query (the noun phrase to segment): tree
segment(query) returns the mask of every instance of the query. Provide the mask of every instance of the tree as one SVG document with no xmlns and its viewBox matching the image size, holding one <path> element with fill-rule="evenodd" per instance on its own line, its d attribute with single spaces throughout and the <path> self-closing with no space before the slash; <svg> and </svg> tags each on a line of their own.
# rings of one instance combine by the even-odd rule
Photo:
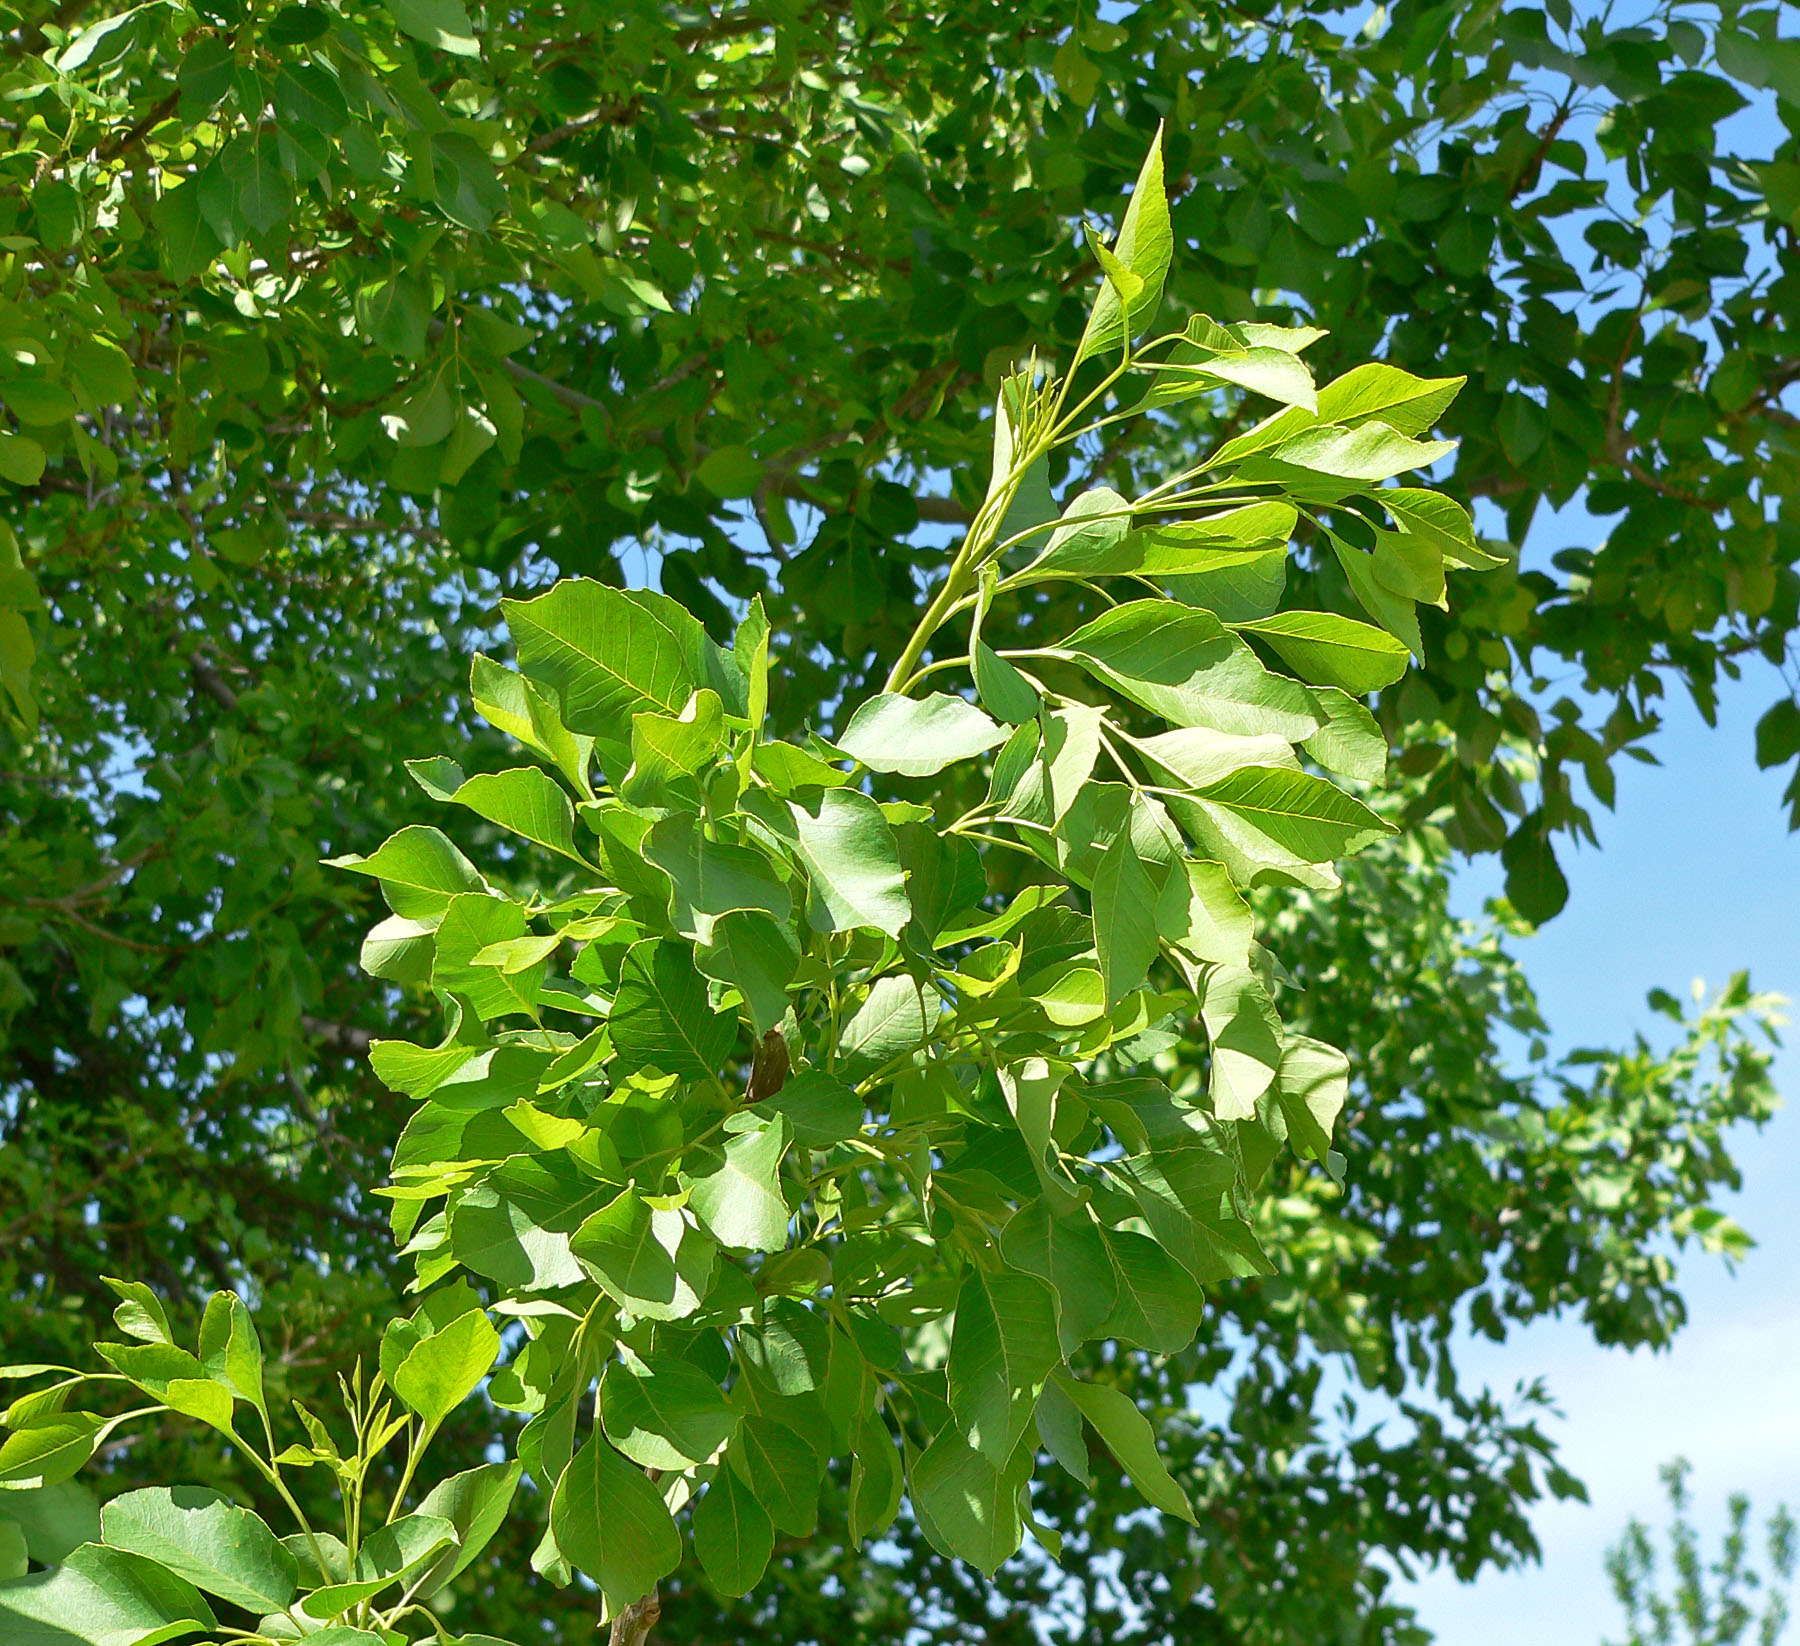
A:
<svg viewBox="0 0 1800 1646">
<path fill-rule="evenodd" d="M 458 12 L 292 11 L 282 23 L 153 7 L 83 35 L 79 10 L 25 31 L 15 69 L 17 215 L 5 384 L 19 462 L 49 454 L 12 514 L 29 572 L 3 582 L 8 691 L 46 713 L 9 789 L 7 1171 L 24 1209 L 8 1227 L 26 1353 L 68 1359 L 101 1328 L 100 1272 L 142 1273 L 190 1300 L 245 1277 L 296 1330 L 295 1359 L 331 1362 L 368 1336 L 388 1297 L 384 1230 L 342 1185 L 375 1178 L 405 1111 L 358 1069 L 365 1038 L 421 1021 L 399 997 L 375 1007 L 353 973 L 362 904 L 315 868 L 405 820 L 405 714 L 440 720 L 496 591 L 649 553 L 662 583 L 709 614 L 760 589 L 794 673 L 771 710 L 786 731 L 807 703 L 869 687 L 869 652 L 893 651 L 880 591 L 905 588 L 931 551 L 909 512 L 954 516 L 980 500 L 936 478 L 976 472 L 990 376 L 1030 327 L 1070 348 L 1082 322 L 1069 221 L 1112 212 L 1159 111 L 1174 109 L 1176 308 L 1250 319 L 1257 291 L 1282 293 L 1264 317 L 1327 324 L 1321 376 L 1379 347 L 1420 374 L 1470 370 L 1455 488 L 1512 502 L 1515 540 L 1534 499 L 1598 480 L 1632 513 L 1597 567 L 1488 580 L 1424 621 L 1429 665 L 1380 707 L 1428 814 L 1465 850 L 1510 837 L 1515 900 L 1539 916 L 1557 901 L 1540 826 L 1579 823 L 1565 770 L 1577 763 L 1604 799 L 1607 758 L 1648 727 L 1664 672 L 1704 690 L 1738 651 L 1781 647 L 1793 617 L 1789 538 L 1756 524 L 1754 499 L 1782 493 L 1787 149 L 1755 169 L 1711 149 L 1737 84 L 1787 84 L 1770 13 L 1744 13 L 1716 33 L 1584 30 L 1579 92 L 1535 15 L 1399 9 L 1386 36 L 1345 38 L 1307 14 L 1194 21 L 1158 7 L 1069 36 L 1058 8 L 816 10 L 758 33 L 751 13 L 687 23 L 613 5 L 461 31 Z M 1605 727 L 1540 726 L 1520 688 L 1539 644 L 1577 659 L 1625 705 Z M 1553 229 L 1584 226 L 1613 263 L 1651 277 L 1650 327 L 1557 308 L 1583 281 Z M 1602 140 L 1643 168 L 1644 195 L 1675 228 L 1666 244 L 1610 216 L 1570 139 L 1605 105 Z M 1238 409 L 1207 398 L 1156 448 L 1082 454 L 1114 482 L 1214 441 Z M 1350 605 L 1302 543 L 1295 596 Z M 1708 292 L 1730 355 L 1699 362 Z M 1567 118 L 1530 111 L 1538 87 L 1568 84 Z M 1758 741 L 1771 763 L 1792 753 L 1778 708 Z M 284 1261 L 297 1248 L 331 1259 L 329 1286 Z M 1419 169 L 1438 119 L 1454 137 Z"/>
<path fill-rule="evenodd" d="M 1784 1633 L 1789 1616 L 1788 1595 L 1795 1568 L 1795 1528 L 1791 1514 L 1781 1505 L 1770 1515 L 1766 1529 L 1766 1575 L 1753 1564 L 1749 1535 L 1750 1503 L 1746 1494 L 1734 1493 L 1728 1501 L 1728 1526 L 1718 1559 L 1709 1566 L 1702 1559 L 1699 1537 L 1690 1519 L 1689 1464 L 1679 1458 L 1659 1470 L 1670 1510 L 1667 1538 L 1675 1591 L 1663 1593 L 1657 1554 L 1648 1527 L 1633 1517 L 1619 1543 L 1607 1552 L 1606 1566 L 1615 1596 L 1627 1615 L 1627 1646 L 1671 1646 L 1678 1640 L 1698 1646 L 1733 1646 L 1751 1637 L 1761 1646 L 1774 1646 Z M 1767 1590 L 1758 1605 L 1758 1590 Z"/>
<path fill-rule="evenodd" d="M 1359 697 L 1399 680 L 1420 641 L 1409 588 L 1450 564 L 1491 564 L 1457 504 L 1393 480 L 1449 451 L 1424 436 L 1460 385 L 1371 364 L 1317 388 L 1300 357 L 1311 332 L 1195 321 L 1146 343 L 1173 251 L 1160 146 L 1152 147 L 1112 245 L 1091 241 L 1104 276 L 1066 375 L 1030 365 L 1000 383 L 986 495 L 885 680 L 825 741 L 769 738 L 770 626 L 757 599 L 726 650 L 669 597 L 578 580 L 503 607 L 520 670 L 475 658 L 475 706 L 541 763 L 471 776 L 443 755 L 408 763 L 418 787 L 523 841 L 484 874 L 437 829 L 415 825 L 333 865 L 378 879 L 391 912 L 367 937 L 363 968 L 390 983 L 427 983 L 446 1011 L 442 1040 L 373 1044 L 378 1076 L 420 1105 L 396 1145 L 387 1197 L 425 1302 L 384 1330 L 377 1377 L 344 1384 L 356 1444 L 348 1451 L 301 1405 L 308 1443 L 278 1449 L 255 1331 L 234 1293 L 214 1295 L 193 1354 L 179 1347 L 152 1292 L 120 1281 L 111 1375 L 152 1404 L 112 1414 L 65 1406 L 95 1380 L 73 1367 L 13 1408 L 0 1471 L 27 1492 L 55 1491 L 119 1425 L 166 1410 L 224 1433 L 300 1522 L 287 1546 L 253 1515 L 231 1547 L 261 1546 L 263 1565 L 219 1579 L 214 1520 L 250 1512 L 151 1488 L 64 1560 L 0 1590 L 0 1610 L 81 1630 L 130 1603 L 158 1631 L 218 1626 L 204 1589 L 278 1636 L 300 1615 L 342 1630 L 393 1630 L 498 1527 L 523 1467 L 549 1502 L 533 1569 L 561 1586 L 578 1570 L 600 1589 L 617 1640 L 641 1641 L 683 1556 L 682 1510 L 709 1587 L 727 1597 L 754 1590 L 782 1534 L 811 1537 L 831 1457 L 849 1463 L 848 1544 L 884 1534 L 901 1506 L 936 1552 L 992 1575 L 1030 1534 L 1055 1558 L 1081 1509 L 1045 1520 L 1040 1455 L 1088 1487 L 1099 1455 L 1167 1518 L 1196 1521 L 1118 1367 L 1189 1350 L 1209 1287 L 1273 1273 L 1250 1204 L 1283 1147 L 1344 1178 L 1331 1137 L 1349 1085 L 1344 1053 L 1283 1026 L 1275 1002 L 1293 977 L 1258 938 L 1241 894 L 1257 885 L 1336 888 L 1331 861 L 1394 830 L 1339 783 L 1380 783 L 1384 739 Z M 1088 433 L 1242 383 L 1278 409 L 1134 500 L 1102 485 L 1053 502 L 1048 457 Z M 407 1502 L 422 1454 L 483 1378 L 493 1404 L 528 1415 L 506 1476 L 492 1463 Z M 1326 537 L 1374 624 L 1281 602 L 1289 541 L 1302 512 Z M 337 1477 L 345 1535 L 328 1543 L 298 1503 L 284 1471 L 318 1467 Z M 381 1529 L 364 1534 L 368 1470 L 393 1439 L 406 1453 Z M 997 650 L 989 621 L 1004 601 L 1038 644 Z M 492 1311 L 524 1327 L 500 1371 Z M 262 1441 L 236 1431 L 238 1403 L 260 1419 Z M 1070 590 L 1093 614 L 1063 633 Z M 965 675 L 974 699 L 925 687 Z"/>
</svg>

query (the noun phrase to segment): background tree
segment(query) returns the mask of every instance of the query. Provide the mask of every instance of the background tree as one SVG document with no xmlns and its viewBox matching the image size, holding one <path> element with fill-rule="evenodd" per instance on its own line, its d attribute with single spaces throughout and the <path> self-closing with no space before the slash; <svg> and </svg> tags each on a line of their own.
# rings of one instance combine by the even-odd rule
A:
<svg viewBox="0 0 1800 1646">
<path fill-rule="evenodd" d="M 66 1354 L 100 1333 L 100 1272 L 143 1274 L 178 1297 L 240 1279 L 292 1330 L 297 1377 L 363 1339 L 391 1295 L 385 1230 L 346 1184 L 373 1181 L 403 1115 L 359 1064 L 370 1031 L 403 1032 L 414 1009 L 399 993 L 377 1007 L 353 967 L 369 904 L 316 869 L 322 854 L 364 848 L 412 815 L 398 760 L 457 710 L 459 659 L 488 633 L 495 594 L 536 589 L 558 568 L 658 582 L 701 608 L 762 592 L 795 669 L 772 709 L 860 691 L 896 649 L 887 606 L 978 492 L 989 383 L 1028 332 L 1072 343 L 1083 316 L 1075 219 L 1112 216 L 1157 118 L 1169 116 L 1180 275 L 1170 309 L 1328 325 L 1319 372 L 1375 351 L 1427 375 L 1468 371 L 1452 490 L 1496 503 L 1516 544 L 1539 501 L 1576 493 L 1626 519 L 1600 554 L 1474 586 L 1422 620 L 1428 669 L 1380 713 L 1416 784 L 1413 809 L 1461 851 L 1506 845 L 1514 903 L 1539 918 L 1560 901 L 1545 832 L 1583 825 L 1572 770 L 1604 801 L 1610 757 L 1649 734 L 1665 680 L 1706 693 L 1735 655 L 1785 656 L 1795 608 L 1788 410 L 1795 156 L 1720 151 L 1717 129 L 1756 86 L 1792 119 L 1793 63 L 1769 9 L 1620 29 L 1554 12 L 1395 7 L 1386 30 L 1348 36 L 1312 11 L 1154 7 L 1071 31 L 1064 7 L 839 7 L 674 16 L 654 7 L 533 8 L 474 25 L 456 7 L 25 13 L 11 69 L 1 396 L 13 420 L 0 457 L 21 564 L 0 580 L 0 653 L 17 726 L 4 799 L 5 1174 L 13 1355 Z M 1529 683 L 1541 648 L 1575 661 L 1611 707 L 1539 717 Z M 1084 453 L 1079 476 L 1112 477 L 1218 438 L 1231 407 L 1170 427 L 1168 451 Z M 1431 903 L 1436 870 L 1396 859 L 1372 906 Z M 1800 713 L 1778 703 L 1758 732 L 1766 764 L 1795 755 Z M 1584 1213 L 1624 1257 L 1658 1224 Z M 1708 1088 L 1682 1084 L 1653 1128 L 1712 1112 Z M 1723 1165 L 1704 1150 L 1679 1157 L 1690 1200 Z M 1471 1089 L 1503 1104 L 1492 1058 L 1472 1055 Z M 1327 559 L 1308 598 L 1349 600 Z M 1446 1462 L 1446 1526 L 1466 1524 Z"/>
<path fill-rule="evenodd" d="M 1659 1470 L 1671 1515 L 1665 1533 L 1674 1588 L 1666 1591 L 1651 1529 L 1633 1517 L 1619 1543 L 1607 1552 L 1606 1565 L 1614 1592 L 1627 1617 L 1626 1646 L 1672 1646 L 1677 1641 L 1698 1646 L 1733 1646 L 1750 1639 L 1758 1646 L 1772 1646 L 1784 1635 L 1789 1618 L 1789 1595 L 1796 1562 L 1794 1519 L 1784 1505 L 1769 1515 L 1764 1534 L 1766 1571 L 1759 1568 L 1751 1546 L 1750 1500 L 1737 1492 L 1728 1499 L 1728 1522 L 1717 1559 L 1709 1563 L 1702 1556 L 1700 1537 L 1691 1520 L 1690 1466 L 1679 1458 Z"/>
</svg>

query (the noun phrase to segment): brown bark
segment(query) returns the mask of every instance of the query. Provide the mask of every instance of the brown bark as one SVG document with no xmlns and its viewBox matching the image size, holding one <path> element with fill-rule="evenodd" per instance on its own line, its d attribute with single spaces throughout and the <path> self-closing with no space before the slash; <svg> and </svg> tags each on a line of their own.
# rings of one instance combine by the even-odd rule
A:
<svg viewBox="0 0 1800 1646">
<path fill-rule="evenodd" d="M 654 1586 L 647 1595 L 623 1609 L 612 1621 L 608 1646 L 643 1646 L 660 1618 L 661 1612 L 659 1591 Z"/>
</svg>

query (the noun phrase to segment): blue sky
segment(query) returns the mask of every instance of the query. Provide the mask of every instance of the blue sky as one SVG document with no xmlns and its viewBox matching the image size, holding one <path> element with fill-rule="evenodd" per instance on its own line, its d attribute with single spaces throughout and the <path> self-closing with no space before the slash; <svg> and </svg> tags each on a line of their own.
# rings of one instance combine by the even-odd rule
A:
<svg viewBox="0 0 1800 1646">
<path fill-rule="evenodd" d="M 1632 1513 L 1657 1525 L 1661 1512 L 1656 1466 L 1677 1454 L 1690 1459 L 1702 1526 L 1717 1531 L 1728 1492 L 1747 1489 L 1763 1510 L 1782 1498 L 1800 1508 L 1800 1108 L 1788 1108 L 1762 1134 L 1746 1131 L 1737 1140 L 1746 1183 L 1729 1207 L 1760 1244 L 1733 1275 L 1720 1260 L 1691 1252 L 1680 1265 L 1692 1319 L 1672 1350 L 1661 1355 L 1600 1350 L 1575 1321 L 1544 1323 L 1499 1346 L 1469 1341 L 1462 1363 L 1499 1392 L 1543 1375 L 1565 1415 L 1553 1427 L 1568 1466 L 1588 1483 L 1592 1504 L 1550 1505 L 1533 1518 L 1545 1556 L 1541 1566 L 1460 1585 L 1446 1574 L 1429 1575 L 1410 1594 L 1442 1645 L 1595 1646 L 1624 1632 L 1602 1570 L 1602 1555 Z M 1800 999 L 1800 836 L 1787 833 L 1779 795 L 1787 772 L 1758 772 L 1752 754 L 1753 723 L 1781 688 L 1774 670 L 1763 665 L 1725 690 L 1717 729 L 1707 727 L 1685 697 L 1671 701 L 1657 769 L 1620 761 L 1617 812 L 1596 812 L 1601 849 L 1564 855 L 1572 893 L 1566 911 L 1520 948 L 1561 1047 L 1616 1044 L 1654 1025 L 1643 995 L 1658 984 L 1682 996 L 1696 976 L 1714 985 L 1747 966 L 1754 985 Z M 1460 909 L 1472 915 L 1499 887 L 1498 865 L 1488 858 L 1464 868 L 1456 884 Z M 1791 1032 L 1775 1071 L 1783 1093 L 1800 1099 L 1800 1057 Z"/>
</svg>

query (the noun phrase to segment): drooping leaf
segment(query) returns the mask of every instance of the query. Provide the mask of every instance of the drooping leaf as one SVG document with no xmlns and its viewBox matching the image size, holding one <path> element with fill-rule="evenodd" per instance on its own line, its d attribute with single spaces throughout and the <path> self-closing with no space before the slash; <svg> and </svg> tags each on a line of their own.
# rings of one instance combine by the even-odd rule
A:
<svg viewBox="0 0 1800 1646">
<path fill-rule="evenodd" d="M 1207 977 L 1201 1012 L 1212 1046 L 1213 1064 L 1211 1089 L 1214 1111 L 1221 1119 L 1247 1119 L 1254 1116 L 1256 1101 L 1274 1080 L 1282 1059 L 1281 1024 L 1261 980 L 1246 966 L 1219 966 Z"/>
<path fill-rule="evenodd" d="M 297 1591 L 298 1569 L 294 1557 L 257 1515 L 212 1491 L 196 1487 L 154 1488 L 131 1491 L 111 1500 L 101 1513 L 102 1535 L 107 1546 L 146 1557 L 205 1592 L 259 1614 L 285 1609 Z"/>
<path fill-rule="evenodd" d="M 1140 856 L 1130 827 L 1118 830 L 1094 872 L 1092 894 L 1095 936 L 1106 1009 L 1110 1011 L 1143 982 L 1158 949 L 1157 908 L 1158 888 Z"/>
<path fill-rule="evenodd" d="M 716 1379 L 689 1361 L 673 1355 L 659 1355 L 631 1366 L 617 1361 L 607 1368 L 601 1395 L 605 1434 L 625 1457 L 646 1468 L 679 1471 L 711 1460 L 736 1432 L 741 1415 L 727 1403 Z"/>
<path fill-rule="evenodd" d="M 1191 1524 L 1198 1524 L 1186 1495 L 1171 1477 L 1157 1447 L 1155 1433 L 1149 1421 L 1127 1395 L 1112 1385 L 1089 1383 L 1069 1376 L 1058 1376 L 1058 1386 L 1094 1428 L 1132 1482 L 1152 1505 Z"/>
<path fill-rule="evenodd" d="M 777 1113 L 768 1124 L 752 1126 L 728 1138 L 722 1150 L 709 1161 L 698 1155 L 690 1156 L 689 1203 L 705 1228 L 724 1246 L 770 1252 L 785 1248 L 792 1211 L 782 1194 L 778 1169 L 791 1139 L 785 1119 Z"/>
<path fill-rule="evenodd" d="M 1274 1089 L 1286 1120 L 1288 1138 L 1298 1152 L 1324 1163 L 1330 1150 L 1332 1128 L 1346 1101 L 1350 1067 L 1343 1051 L 1304 1035 L 1286 1034 Z"/>
<path fill-rule="evenodd" d="M 139 1554 L 88 1543 L 73 1551 L 62 1565 L 0 1584 L 0 1628 L 9 1646 L 68 1646 L 78 1641 L 87 1646 L 155 1646 L 219 1625 L 201 1593 L 183 1578 Z"/>
<path fill-rule="evenodd" d="M 610 1607 L 616 1611 L 643 1597 L 657 1581 L 675 1569 L 681 1559 L 681 1539 L 662 1497 L 641 1471 L 597 1434 L 581 1446 L 557 1483 L 550 1507 L 550 1523 L 561 1553 L 599 1586 Z"/>
<path fill-rule="evenodd" d="M 607 1294 L 635 1314 L 651 1319 L 679 1319 L 695 1312 L 711 1283 L 716 1256 L 712 1243 L 685 1222 L 680 1212 L 649 1208 L 635 1191 L 629 1188 L 585 1220 L 571 1239 L 571 1250 Z"/>
<path fill-rule="evenodd" d="M 654 824 L 644 838 L 643 855 L 668 875 L 672 886 L 670 918 L 677 932 L 702 944 L 713 943 L 713 925 L 717 918 L 733 911 L 759 910 L 784 927 L 792 914 L 791 896 L 766 855 L 750 845 L 735 845 L 706 837 L 691 817 L 677 815 L 665 818 Z"/>
<path fill-rule="evenodd" d="M 1062 1361 L 1054 1293 L 1042 1279 L 1011 1269 L 990 1271 L 972 1266 L 959 1289 L 954 1330 L 946 1368 L 951 1409 L 967 1442 L 997 1466 L 1005 1464 L 1029 1426 L 1039 1390 L 1052 1368 Z"/>
<path fill-rule="evenodd" d="M 1303 743 L 1308 754 L 1328 771 L 1362 782 L 1379 783 L 1386 775 L 1388 749 L 1386 737 L 1365 705 L 1342 691 L 1330 688 L 1317 688 L 1312 694 L 1327 722 Z"/>
<path fill-rule="evenodd" d="M 989 1576 L 1018 1550 L 1023 1533 L 1016 1503 L 1021 1476 L 1003 1469 L 969 1444 L 952 1428 L 944 1429 L 912 1466 L 910 1473 L 911 1498 L 927 1537 L 946 1554 L 964 1560 Z"/>
<path fill-rule="evenodd" d="M 1057 1294 L 1057 1328 L 1065 1356 L 1080 1345 L 1098 1336 L 1117 1299 L 1118 1280 L 1104 1241 L 1088 1213 L 1081 1209 L 1059 1219 L 1041 1199 L 1022 1206 L 1008 1222 L 1002 1236 L 1002 1254 L 1007 1264 L 1048 1282 Z"/>
<path fill-rule="evenodd" d="M 1162 1246 L 1148 1236 L 1127 1230 L 1104 1230 L 1104 1238 L 1118 1280 L 1114 1306 L 1101 1326 L 1101 1334 L 1165 1355 L 1178 1352 L 1192 1343 L 1205 1303 L 1200 1289 L 1188 1272 Z"/>
<path fill-rule="evenodd" d="M 761 1578 L 773 1551 L 775 1529 L 769 1515 L 733 1469 L 720 1469 L 694 1509 L 693 1530 L 696 1553 L 710 1583 L 726 1596 L 746 1595 Z"/>
</svg>

